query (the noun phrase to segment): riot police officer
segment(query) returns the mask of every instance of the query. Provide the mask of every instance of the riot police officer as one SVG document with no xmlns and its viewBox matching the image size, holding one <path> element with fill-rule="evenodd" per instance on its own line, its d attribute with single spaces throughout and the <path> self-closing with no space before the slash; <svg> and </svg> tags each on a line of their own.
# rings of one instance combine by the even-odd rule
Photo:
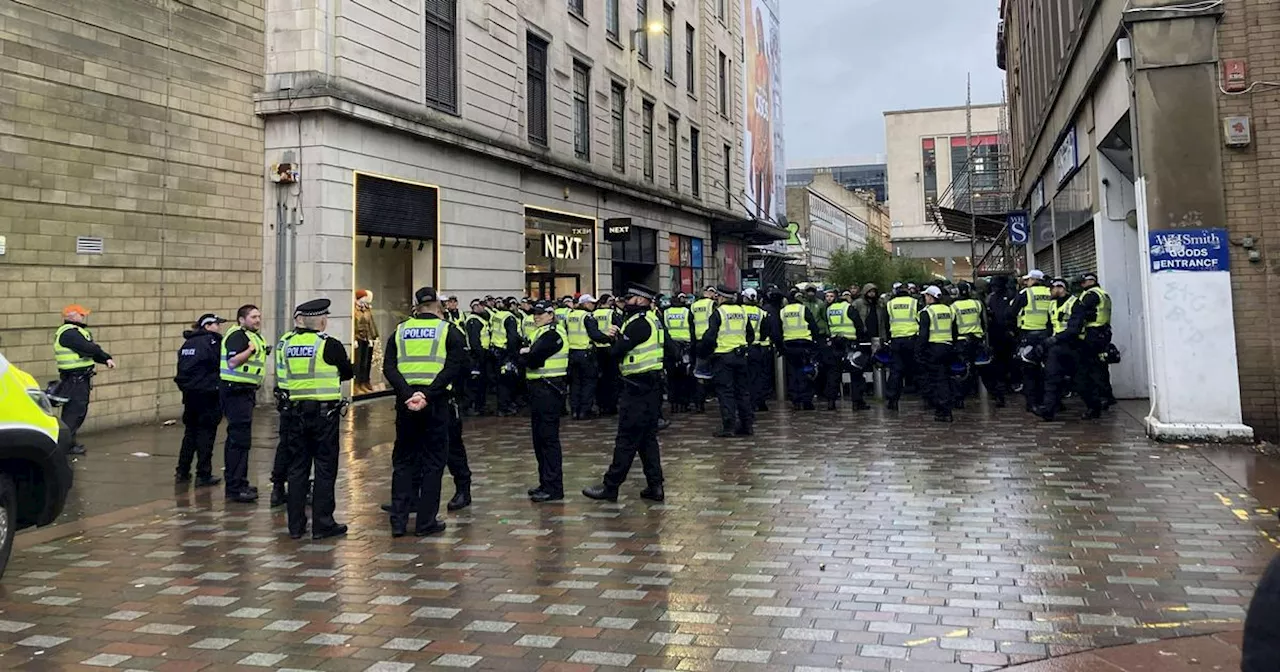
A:
<svg viewBox="0 0 1280 672">
<path fill-rule="evenodd" d="M 564 495 L 560 433 L 560 419 L 563 406 L 570 360 L 570 347 L 567 339 L 556 326 L 554 307 L 548 303 L 540 303 L 532 307 L 535 326 L 530 338 L 531 344 L 521 350 L 522 362 L 525 368 L 530 398 L 530 426 L 534 453 L 538 469 L 538 486 L 529 490 L 528 494 L 531 501 L 538 503 L 562 500 Z"/>
<path fill-rule="evenodd" d="M 227 420 L 227 433 L 224 449 L 225 495 L 228 500 L 243 503 L 257 502 L 258 490 L 249 484 L 249 453 L 251 446 L 253 414 L 257 392 L 263 381 L 267 355 L 270 349 L 259 334 L 262 322 L 261 312 L 255 305 L 247 304 L 237 309 L 237 325 L 228 330 L 222 341 L 221 386 L 221 404 Z"/>
<path fill-rule="evenodd" d="M 212 454 L 218 426 L 222 420 L 219 396 L 219 379 L 222 324 L 228 321 L 211 312 L 199 317 L 191 329 L 184 332 L 185 341 L 179 351 L 174 381 L 182 393 L 184 434 L 175 475 L 175 483 L 184 485 L 191 481 L 191 469 L 193 457 L 196 463 L 196 488 L 218 485 L 222 480 L 212 474 Z"/>
<path fill-rule="evenodd" d="M 1003 386 L 998 374 L 998 367 L 992 365 L 988 354 L 988 363 L 977 366 L 978 358 L 986 347 L 984 341 L 987 331 L 988 318 L 982 302 L 973 297 L 973 286 L 968 282 L 962 281 L 956 285 L 957 297 L 951 305 L 954 315 L 958 340 L 956 344 L 957 355 L 977 373 L 997 407 L 1005 407 Z M 963 407 L 964 396 L 976 388 L 969 378 L 960 389 L 956 390 L 956 407 Z"/>
<path fill-rule="evenodd" d="M 584 294 L 577 300 L 577 306 L 568 313 L 563 326 L 570 350 L 570 361 L 569 376 L 571 413 L 574 420 L 588 419 L 592 412 L 592 407 L 596 400 L 596 387 L 599 375 L 595 344 L 610 342 L 600 330 L 595 315 L 595 298 L 588 294 Z"/>
<path fill-rule="evenodd" d="M 1053 302 L 1050 289 L 1044 285 L 1044 273 L 1036 268 L 1022 277 L 1027 286 L 1013 299 L 1012 308 L 1017 315 L 1017 325 L 1020 337 L 1019 347 L 1036 347 L 1051 335 L 1050 322 L 1050 313 Z M 1043 396 L 1044 372 L 1038 365 L 1025 364 L 1021 367 L 1022 375 L 1021 385 L 1026 402 L 1026 411 L 1033 411 L 1039 399 Z"/>
<path fill-rule="evenodd" d="M 704 289 L 703 297 L 694 301 L 690 306 L 690 310 L 694 333 L 693 338 L 695 343 L 700 343 L 708 327 L 711 314 L 716 310 L 716 287 L 708 286 Z M 694 405 L 698 413 L 705 412 L 705 402 L 708 396 L 706 381 L 712 377 L 710 362 L 698 352 L 698 348 L 694 346 Z"/>
<path fill-rule="evenodd" d="M 754 433 L 754 406 L 751 401 L 748 379 L 747 347 L 756 337 L 744 307 L 737 303 L 735 290 L 721 284 L 716 289 L 716 309 L 710 316 L 707 329 L 701 338 L 702 353 L 709 357 L 723 426 L 713 435 L 721 438 L 735 435 L 748 437 Z"/>
<path fill-rule="evenodd" d="M 813 397 L 813 379 L 809 374 L 815 354 L 815 342 L 820 337 L 816 319 L 806 303 L 797 299 L 780 310 L 781 326 L 780 343 L 774 343 L 783 352 L 787 376 L 787 391 L 793 410 L 814 410 Z"/>
<path fill-rule="evenodd" d="M 59 373 L 58 394 L 67 399 L 62 408 L 61 418 L 71 436 L 68 454 L 83 455 L 87 450 L 77 439 L 77 433 L 86 418 L 90 401 L 91 379 L 96 373 L 94 364 L 103 364 L 110 369 L 115 369 L 114 359 L 94 341 L 86 323 L 90 311 L 79 305 L 69 305 L 62 312 L 64 322 L 55 332 L 53 342 L 55 361 Z"/>
<path fill-rule="evenodd" d="M 773 370 L 773 358 L 771 333 L 774 328 L 774 317 L 758 304 L 758 291 L 753 288 L 747 288 L 742 291 L 742 306 L 745 311 L 755 336 L 747 347 L 747 383 L 749 402 L 756 412 L 768 411 L 767 401 Z"/>
<path fill-rule="evenodd" d="M 847 370 L 850 374 L 851 402 L 854 410 L 866 410 L 870 408 L 864 399 L 865 380 L 863 370 L 850 362 L 850 355 L 856 352 L 866 331 L 860 315 L 850 302 L 851 293 L 845 292 L 839 299 L 827 305 L 827 319 L 831 336 L 827 346 L 829 354 L 826 360 L 829 370 L 825 380 L 824 396 L 828 399 L 828 410 L 836 410 L 842 382 L 842 373 Z"/>
<path fill-rule="evenodd" d="M 917 300 L 911 295 L 907 286 L 896 282 L 892 288 L 894 296 L 886 306 L 889 322 L 889 347 L 890 353 L 889 374 L 886 383 L 886 409 L 897 411 L 906 378 L 912 375 L 916 362 L 916 340 L 919 333 L 919 313 Z"/>
<path fill-rule="evenodd" d="M 299 305 L 295 310 L 301 324 L 281 342 L 284 349 L 276 356 L 284 359 L 281 389 L 286 398 L 282 405 L 281 442 L 286 445 L 290 458 L 287 487 L 287 521 L 290 538 L 300 539 L 306 531 L 308 521 L 306 513 L 307 483 L 314 467 L 312 495 L 312 539 L 320 539 L 347 534 L 347 526 L 334 521 L 336 481 L 339 457 L 339 420 L 346 403 L 342 399 L 341 383 L 354 377 L 353 368 L 342 342 L 325 334 L 330 304 L 329 299 L 316 299 Z"/>
<path fill-rule="evenodd" d="M 619 375 L 617 363 L 611 355 L 612 340 L 606 338 L 602 341 L 596 341 L 594 350 L 597 362 L 598 377 L 596 389 L 596 405 L 601 415 L 606 416 L 616 415 L 617 409 Z M 602 334 L 606 334 L 611 326 L 620 325 L 613 297 L 608 294 L 602 294 L 592 313 L 598 331 Z"/>
<path fill-rule="evenodd" d="M 456 418 L 452 387 L 464 379 L 466 347 L 463 335 L 440 318 L 441 305 L 434 288 L 424 287 L 415 292 L 415 314 L 399 325 L 388 341 L 384 361 L 384 375 L 396 393 L 396 440 L 393 448 L 392 507 L 390 522 L 392 537 L 406 535 L 410 505 L 417 500 L 416 536 L 439 534 L 447 526 L 437 518 L 440 503 L 443 473 L 449 457 L 451 424 Z"/>
<path fill-rule="evenodd" d="M 487 408 L 488 381 L 493 368 L 491 351 L 491 320 L 488 305 L 480 299 L 473 299 L 470 303 L 471 312 L 463 320 L 470 355 L 471 369 L 467 385 L 470 402 L 467 410 L 470 415 L 486 415 Z"/>
<path fill-rule="evenodd" d="M 924 369 L 923 374 L 926 382 L 925 399 L 935 410 L 934 420 L 942 422 L 952 422 L 951 366 L 954 362 L 955 321 L 951 308 L 940 301 L 944 291 L 936 286 L 929 286 L 922 293 L 926 303 L 925 309 L 920 312 L 918 320 L 919 328 L 917 350 Z"/>
<path fill-rule="evenodd" d="M 687 295 L 679 293 L 674 296 L 672 305 L 664 311 L 663 320 L 671 346 L 671 361 L 667 369 L 671 410 L 675 414 L 689 411 L 694 397 L 695 380 L 692 375 L 692 368 L 695 357 L 693 350 L 693 323 L 691 310 L 687 305 Z"/>
<path fill-rule="evenodd" d="M 633 284 L 628 288 L 626 308 L 627 318 L 622 327 L 612 327 L 609 333 L 615 340 L 612 353 L 619 364 L 622 381 L 619 404 L 618 426 L 612 461 L 601 484 L 583 489 L 583 495 L 591 499 L 617 501 L 619 487 L 625 480 L 635 458 L 639 455 L 648 486 L 639 494 L 641 498 L 659 502 L 665 499 L 663 474 L 657 437 L 661 403 L 661 384 L 664 354 L 664 332 L 652 309 L 657 294 L 645 285 Z"/>
<path fill-rule="evenodd" d="M 1102 407 L 1110 407 L 1116 403 L 1110 382 L 1109 367 L 1106 355 L 1112 343 L 1112 300 L 1108 293 L 1099 286 L 1097 275 L 1092 272 L 1083 273 L 1079 281 L 1082 292 L 1078 298 L 1086 317 L 1084 328 L 1084 353 L 1080 369 L 1081 385 L 1088 388 L 1089 393 L 1099 398 Z"/>
</svg>

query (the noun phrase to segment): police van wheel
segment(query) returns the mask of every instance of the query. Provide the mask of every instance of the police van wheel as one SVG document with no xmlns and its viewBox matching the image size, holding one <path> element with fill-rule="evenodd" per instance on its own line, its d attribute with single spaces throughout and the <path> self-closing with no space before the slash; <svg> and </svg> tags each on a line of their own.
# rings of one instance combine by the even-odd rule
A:
<svg viewBox="0 0 1280 672">
<path fill-rule="evenodd" d="M 14 536 L 16 529 L 17 497 L 16 487 L 11 477 L 6 474 L 0 474 L 0 576 L 2 578 L 12 552 Z"/>
</svg>

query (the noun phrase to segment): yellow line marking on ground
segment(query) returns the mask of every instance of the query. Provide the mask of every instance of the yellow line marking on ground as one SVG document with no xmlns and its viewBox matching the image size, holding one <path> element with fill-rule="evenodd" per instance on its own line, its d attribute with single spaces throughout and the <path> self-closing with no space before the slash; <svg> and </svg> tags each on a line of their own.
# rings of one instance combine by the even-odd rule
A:
<svg viewBox="0 0 1280 672">
<path fill-rule="evenodd" d="M 1241 508 L 1237 508 L 1232 510 L 1233 514 L 1239 519 L 1243 521 L 1248 521 L 1250 518 L 1248 511 Z"/>
<path fill-rule="evenodd" d="M 1224 506 L 1232 506 L 1232 502 L 1230 498 L 1219 493 L 1215 492 L 1215 495 Z"/>
</svg>

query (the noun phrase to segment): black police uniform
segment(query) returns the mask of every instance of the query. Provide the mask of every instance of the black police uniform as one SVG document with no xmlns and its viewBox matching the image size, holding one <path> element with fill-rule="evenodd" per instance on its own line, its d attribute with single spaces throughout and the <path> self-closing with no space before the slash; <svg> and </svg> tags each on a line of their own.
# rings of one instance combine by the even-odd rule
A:
<svg viewBox="0 0 1280 672">
<path fill-rule="evenodd" d="M 756 328 L 758 332 L 754 342 L 748 346 L 748 374 L 751 402 L 755 410 L 759 412 L 768 411 L 768 400 L 773 391 L 775 374 L 774 344 L 781 339 L 781 323 L 779 315 L 779 308 L 775 305 L 760 305 L 761 317 Z M 762 334 L 767 340 L 763 343 L 759 342 Z"/>
<path fill-rule="evenodd" d="M 445 524 L 437 519 L 440 505 L 443 473 L 449 461 L 452 428 L 457 423 L 460 439 L 460 426 L 451 386 L 461 385 L 466 378 L 467 348 L 464 336 L 457 330 L 450 328 L 445 343 L 445 364 L 429 386 L 409 385 L 398 368 L 398 356 L 394 332 L 389 338 L 385 349 L 383 373 L 396 395 L 396 438 L 393 450 L 392 508 L 390 522 L 393 536 L 405 535 L 411 507 L 416 502 L 416 519 L 415 534 L 425 535 L 445 530 Z M 418 391 L 426 397 L 427 404 L 421 411 L 410 411 L 404 403 Z M 419 303 L 435 301 L 435 294 L 420 290 L 417 297 Z M 419 319 L 440 320 L 442 327 L 448 324 L 432 313 L 419 314 Z"/>
<path fill-rule="evenodd" d="M 1028 364 L 1024 362 L 1019 362 L 1022 391 L 1026 401 L 1026 410 L 1033 411 L 1037 401 L 1043 397 L 1045 370 L 1037 364 Z M 1047 327 L 1041 330 L 1020 330 L 1020 345 L 1037 347 L 1052 335 L 1051 329 Z M 1012 301 L 1011 309 L 1015 317 L 1026 307 L 1029 301 L 1029 289 L 1022 289 Z"/>
<path fill-rule="evenodd" d="M 1053 420 L 1058 411 L 1068 383 L 1072 384 L 1086 406 L 1085 418 L 1100 417 L 1102 404 L 1098 389 L 1086 378 L 1090 359 L 1097 361 L 1096 355 L 1090 357 L 1091 349 L 1080 336 L 1085 332 L 1084 325 L 1096 316 L 1096 300 L 1092 311 L 1086 308 L 1078 299 L 1067 317 L 1064 329 L 1044 341 L 1046 352 L 1042 403 L 1034 409 L 1035 414 L 1046 420 Z M 1056 300 L 1059 306 L 1070 298 L 1064 297 Z"/>
<path fill-rule="evenodd" d="M 635 458 L 639 456 L 648 487 L 640 493 L 642 498 L 658 501 L 664 500 L 664 480 L 657 437 L 661 405 L 662 370 L 622 376 L 619 403 L 618 425 L 612 461 L 604 476 L 602 484 L 584 489 L 583 494 L 589 498 L 616 501 L 619 488 L 626 478 Z M 630 320 L 611 347 L 615 361 L 623 362 L 630 351 L 648 341 L 652 333 L 649 321 L 643 317 L 651 308 L 628 308 L 627 317 L 638 315 L 639 319 Z M 647 287 L 635 285 L 628 292 L 654 301 L 657 294 Z"/>
<path fill-rule="evenodd" d="M 77 440 L 78 431 L 86 419 L 90 401 L 90 395 L 92 387 L 91 380 L 95 373 L 93 366 L 83 369 L 59 372 L 58 396 L 68 399 L 62 406 L 61 417 L 71 437 L 69 443 L 72 454 L 82 454 L 85 449 Z M 93 359 L 96 364 L 104 364 L 113 358 L 95 342 L 85 338 L 77 329 L 67 329 L 58 339 L 59 344 L 83 356 Z M 87 329 L 84 324 L 65 319 L 64 323 Z"/>
<path fill-rule="evenodd" d="M 249 456 L 252 440 L 252 424 L 258 386 L 239 382 L 221 381 L 220 399 L 223 412 L 227 420 L 227 429 L 224 447 L 224 489 L 226 497 L 235 501 L 250 502 L 256 500 L 257 491 L 249 483 Z M 233 357 L 249 348 L 250 340 L 245 330 L 241 329 L 227 337 L 225 345 L 229 357 Z"/>
<path fill-rule="evenodd" d="M 830 354 L 824 362 L 830 373 L 825 378 L 823 396 L 828 400 L 828 409 L 835 409 L 840 395 L 844 371 L 850 373 L 850 397 L 853 408 L 866 411 L 869 407 L 864 400 L 865 388 L 865 379 L 863 370 L 854 368 L 848 361 L 847 356 L 851 351 L 855 351 L 860 347 L 857 341 L 852 342 L 845 338 L 833 334 L 825 351 Z M 853 325 L 859 337 L 868 333 L 859 313 L 851 303 L 846 303 L 846 317 Z"/>
<path fill-rule="evenodd" d="M 715 354 L 721 323 L 721 312 L 718 307 L 710 314 L 707 331 L 702 335 L 701 346 L 705 355 L 711 360 L 711 366 L 723 428 L 714 435 L 721 437 L 732 435 L 747 436 L 754 434 L 755 408 L 751 398 L 748 373 L 747 348 L 719 354 Z M 747 344 L 755 340 L 755 332 L 750 320 L 746 320 L 745 331 Z M 736 305 L 726 301 L 723 305 Z"/>
<path fill-rule="evenodd" d="M 222 335 L 209 331 L 203 326 L 184 332 L 185 341 L 179 350 L 176 373 L 174 381 L 182 393 L 184 434 L 175 475 L 178 483 L 190 481 L 193 458 L 196 463 L 197 486 L 215 485 L 222 480 L 212 475 L 212 455 L 218 426 L 222 416 L 219 391 L 219 378 Z M 215 318 L 220 323 L 226 321 Z"/>
<path fill-rule="evenodd" d="M 613 358 L 610 347 L 594 347 L 599 375 L 596 388 L 596 405 L 601 415 L 610 416 L 617 414 L 620 374 L 617 361 Z M 610 322 L 611 326 L 621 326 L 619 311 L 614 311 Z M 609 297 L 607 294 L 601 296 L 597 305 L 597 311 Z"/>
<path fill-rule="evenodd" d="M 1084 335 L 1081 360 L 1078 375 L 1082 396 L 1088 394 L 1097 398 L 1102 407 L 1108 407 L 1116 403 L 1110 380 L 1109 365 L 1104 358 L 1112 341 L 1112 327 L 1109 324 L 1097 327 L 1083 326 Z M 1077 302 L 1079 307 L 1083 312 L 1085 325 L 1097 318 L 1097 312 L 1101 307 L 1101 301 L 1097 293 L 1086 290 L 1082 292 Z M 1090 274 L 1091 279 L 1097 279 Z"/>
<path fill-rule="evenodd" d="M 518 379 L 518 371 L 509 371 L 505 364 L 517 362 L 522 344 L 518 329 L 519 319 L 514 315 L 509 313 L 502 323 L 507 340 L 505 349 L 492 347 L 492 357 L 495 379 L 497 414 L 504 417 L 517 414 L 516 395 Z"/>
<path fill-rule="evenodd" d="M 538 468 L 539 485 L 528 493 L 530 498 L 537 502 L 558 500 L 564 497 L 562 462 L 562 448 L 560 436 L 560 422 L 565 393 L 565 376 L 546 378 L 537 378 L 528 380 L 530 408 L 530 423 L 533 448 Z M 544 366 L 548 358 L 556 354 L 562 346 L 564 338 L 558 329 L 549 329 L 529 346 L 529 352 L 523 356 L 522 363 L 532 373 Z"/>
<path fill-rule="evenodd" d="M 991 358 L 991 363 L 987 365 L 985 373 L 994 383 L 986 383 L 987 377 L 983 379 L 990 392 L 993 385 L 1003 393 L 1013 382 L 1010 377 L 1014 371 L 1017 345 L 1016 313 L 1012 307 L 1008 291 L 1008 278 L 999 275 L 991 280 L 991 294 L 985 299 L 987 321 L 986 329 Z"/>
<path fill-rule="evenodd" d="M 480 303 L 472 302 L 472 313 L 482 319 L 478 320 L 468 318 L 461 322 L 466 335 L 471 364 L 471 371 L 466 385 L 469 398 L 469 413 L 476 415 L 485 415 L 487 411 L 487 399 L 489 379 L 493 374 L 493 360 L 491 352 L 483 344 L 482 335 L 490 320 L 488 313 L 477 313 L 474 309 Z"/>
<path fill-rule="evenodd" d="M 935 419 L 948 419 L 952 418 L 953 398 L 950 366 L 955 360 L 955 352 L 953 344 L 957 336 L 955 321 L 952 321 L 952 343 L 933 343 L 929 341 L 931 321 L 928 311 L 921 309 L 918 319 L 919 331 L 917 338 L 917 352 L 922 368 L 923 399 L 935 409 Z"/>
<path fill-rule="evenodd" d="M 797 301 L 802 307 L 806 326 L 811 340 L 796 339 L 784 342 L 784 332 L 780 325 L 778 332 L 778 338 L 775 344 L 784 355 L 786 366 L 788 396 L 795 410 L 814 410 L 814 380 L 804 371 L 814 358 L 817 340 L 821 337 L 816 318 L 805 302 Z"/>
<path fill-rule="evenodd" d="M 302 536 L 307 526 L 307 485 L 314 466 L 314 479 L 312 483 L 312 524 L 313 538 L 319 539 L 346 533 L 347 526 L 336 523 L 333 514 L 336 507 L 335 488 L 339 459 L 339 427 L 343 403 L 330 401 L 288 401 L 282 406 L 281 443 L 287 446 L 290 457 L 287 484 L 287 519 L 290 536 L 296 539 Z M 339 340 L 324 334 L 322 356 L 325 363 L 337 369 L 340 381 L 348 381 L 354 377 L 354 370 L 345 348 Z M 317 299 L 299 305 L 294 312 L 302 317 L 328 315 L 329 299 Z M 294 332 L 298 334 L 317 332 L 303 327 L 295 327 Z M 282 358 L 286 353 L 277 353 Z"/>
<path fill-rule="evenodd" d="M 694 363 L 696 358 L 693 319 L 687 305 L 682 305 L 672 307 L 684 308 L 686 312 L 684 341 L 671 338 L 672 331 L 668 321 L 664 320 L 663 325 L 667 332 L 667 358 L 665 365 L 669 390 L 669 400 L 673 413 L 688 412 L 694 402 L 698 382 L 693 375 Z"/>
<path fill-rule="evenodd" d="M 583 326 L 589 341 L 589 347 L 584 350 L 570 350 L 569 380 L 570 392 L 570 409 L 574 420 L 587 418 L 591 413 L 593 404 L 597 401 L 597 387 L 600 376 L 599 364 L 595 343 L 608 343 L 609 339 L 601 332 L 591 311 L 580 306 L 571 309 L 571 313 L 581 313 L 583 317 Z"/>
</svg>

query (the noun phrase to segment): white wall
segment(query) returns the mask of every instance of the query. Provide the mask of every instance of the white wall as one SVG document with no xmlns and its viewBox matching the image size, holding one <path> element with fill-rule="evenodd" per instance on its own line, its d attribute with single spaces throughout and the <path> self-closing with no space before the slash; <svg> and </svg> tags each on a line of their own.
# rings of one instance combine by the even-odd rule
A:
<svg viewBox="0 0 1280 672">
<path fill-rule="evenodd" d="M 1126 224 L 1125 215 L 1136 208 L 1134 186 L 1104 155 L 1095 152 L 1091 159 L 1097 167 L 1099 176 L 1100 211 L 1093 217 L 1099 282 L 1112 298 L 1113 306 L 1112 318 L 1113 342 L 1122 353 L 1122 362 L 1110 368 L 1114 392 L 1118 398 L 1148 398 L 1148 367 L 1145 329 L 1146 325 L 1141 294 L 1142 275 L 1145 271 L 1141 257 L 1142 250 L 1137 229 Z M 1103 187 L 1102 180 L 1110 185 Z"/>
</svg>

